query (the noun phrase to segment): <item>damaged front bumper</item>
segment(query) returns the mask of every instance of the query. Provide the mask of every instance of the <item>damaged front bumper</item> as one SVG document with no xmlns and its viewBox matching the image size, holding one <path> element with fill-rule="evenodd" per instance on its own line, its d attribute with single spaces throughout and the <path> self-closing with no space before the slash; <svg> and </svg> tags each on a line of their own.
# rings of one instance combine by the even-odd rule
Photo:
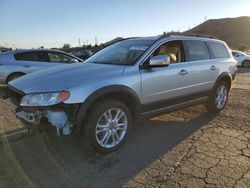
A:
<svg viewBox="0 0 250 188">
<path fill-rule="evenodd" d="M 18 106 L 12 102 L 12 111 L 16 116 L 16 117 L 25 122 L 26 125 L 30 126 L 35 125 L 39 125 L 43 119 L 47 119 L 47 120 L 50 124 L 56 128 L 56 131 L 58 135 L 67 135 L 71 134 L 73 126 L 75 125 L 75 114 L 78 108 L 78 105 L 64 105 L 62 104 L 54 106 L 48 107 L 22 107 Z"/>
</svg>

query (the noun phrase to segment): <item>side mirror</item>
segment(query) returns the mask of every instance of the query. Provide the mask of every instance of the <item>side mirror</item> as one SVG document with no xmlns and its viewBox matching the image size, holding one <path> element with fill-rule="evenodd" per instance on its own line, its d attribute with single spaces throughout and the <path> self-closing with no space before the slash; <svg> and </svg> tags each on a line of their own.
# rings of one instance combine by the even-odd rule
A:
<svg viewBox="0 0 250 188">
<path fill-rule="evenodd" d="M 159 67 L 168 66 L 170 63 L 170 56 L 166 55 L 156 55 L 158 56 L 154 56 L 150 58 L 149 65 L 151 67 Z"/>
</svg>

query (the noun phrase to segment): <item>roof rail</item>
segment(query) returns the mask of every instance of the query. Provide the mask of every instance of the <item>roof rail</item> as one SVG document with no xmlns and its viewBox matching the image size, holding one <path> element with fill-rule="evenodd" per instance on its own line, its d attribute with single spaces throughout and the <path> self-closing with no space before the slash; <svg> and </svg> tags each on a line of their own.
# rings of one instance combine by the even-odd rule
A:
<svg viewBox="0 0 250 188">
<path fill-rule="evenodd" d="M 199 37 L 206 38 L 217 39 L 216 37 L 211 35 L 198 33 L 173 33 L 175 34 L 167 33 L 169 34 L 164 34 L 160 36 L 160 39 L 163 38 L 178 36 L 182 36 L 193 37 Z"/>
<path fill-rule="evenodd" d="M 217 39 L 216 37 L 208 34 L 198 33 L 185 33 L 186 36 L 200 37 L 206 38 Z"/>
<path fill-rule="evenodd" d="M 120 39 L 113 42 L 107 43 L 109 44 L 105 43 L 106 44 L 105 47 L 107 47 L 116 43 L 126 40 L 138 38 L 140 37 L 133 37 L 123 38 L 121 37 Z"/>
</svg>

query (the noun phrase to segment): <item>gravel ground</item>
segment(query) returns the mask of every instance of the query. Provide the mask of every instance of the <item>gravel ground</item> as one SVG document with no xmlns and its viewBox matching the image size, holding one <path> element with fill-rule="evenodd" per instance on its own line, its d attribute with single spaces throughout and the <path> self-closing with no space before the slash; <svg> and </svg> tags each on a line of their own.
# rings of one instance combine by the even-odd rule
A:
<svg viewBox="0 0 250 188">
<path fill-rule="evenodd" d="M 250 187 L 250 69 L 240 69 L 236 83 L 232 89 L 227 107 L 219 115 L 212 115 L 207 113 L 203 105 L 193 107 L 140 122 L 133 128 L 126 144 L 116 152 L 104 156 L 95 154 L 86 150 L 84 144 L 80 143 L 78 136 L 74 135 L 66 137 L 57 137 L 51 127 L 46 125 L 32 129 L 32 132 L 27 132 L 19 121 L 11 113 L 8 101 L 0 100 L 0 187 L 98 187 L 193 187 L 235 187 L 246 188 Z"/>
</svg>

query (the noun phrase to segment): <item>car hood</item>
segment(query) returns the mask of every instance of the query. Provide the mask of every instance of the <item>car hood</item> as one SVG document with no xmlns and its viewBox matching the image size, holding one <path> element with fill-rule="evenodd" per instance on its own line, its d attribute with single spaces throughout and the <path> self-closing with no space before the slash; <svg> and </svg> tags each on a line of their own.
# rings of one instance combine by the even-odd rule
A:
<svg viewBox="0 0 250 188">
<path fill-rule="evenodd" d="M 9 83 L 10 86 L 25 93 L 43 92 L 47 92 L 67 90 L 76 87 L 92 82 L 96 82 L 104 79 L 108 79 L 122 74 L 125 66 L 89 63 L 82 63 L 80 64 L 73 64 L 47 69 L 29 74 L 21 77 L 17 79 L 10 82 Z"/>
</svg>

